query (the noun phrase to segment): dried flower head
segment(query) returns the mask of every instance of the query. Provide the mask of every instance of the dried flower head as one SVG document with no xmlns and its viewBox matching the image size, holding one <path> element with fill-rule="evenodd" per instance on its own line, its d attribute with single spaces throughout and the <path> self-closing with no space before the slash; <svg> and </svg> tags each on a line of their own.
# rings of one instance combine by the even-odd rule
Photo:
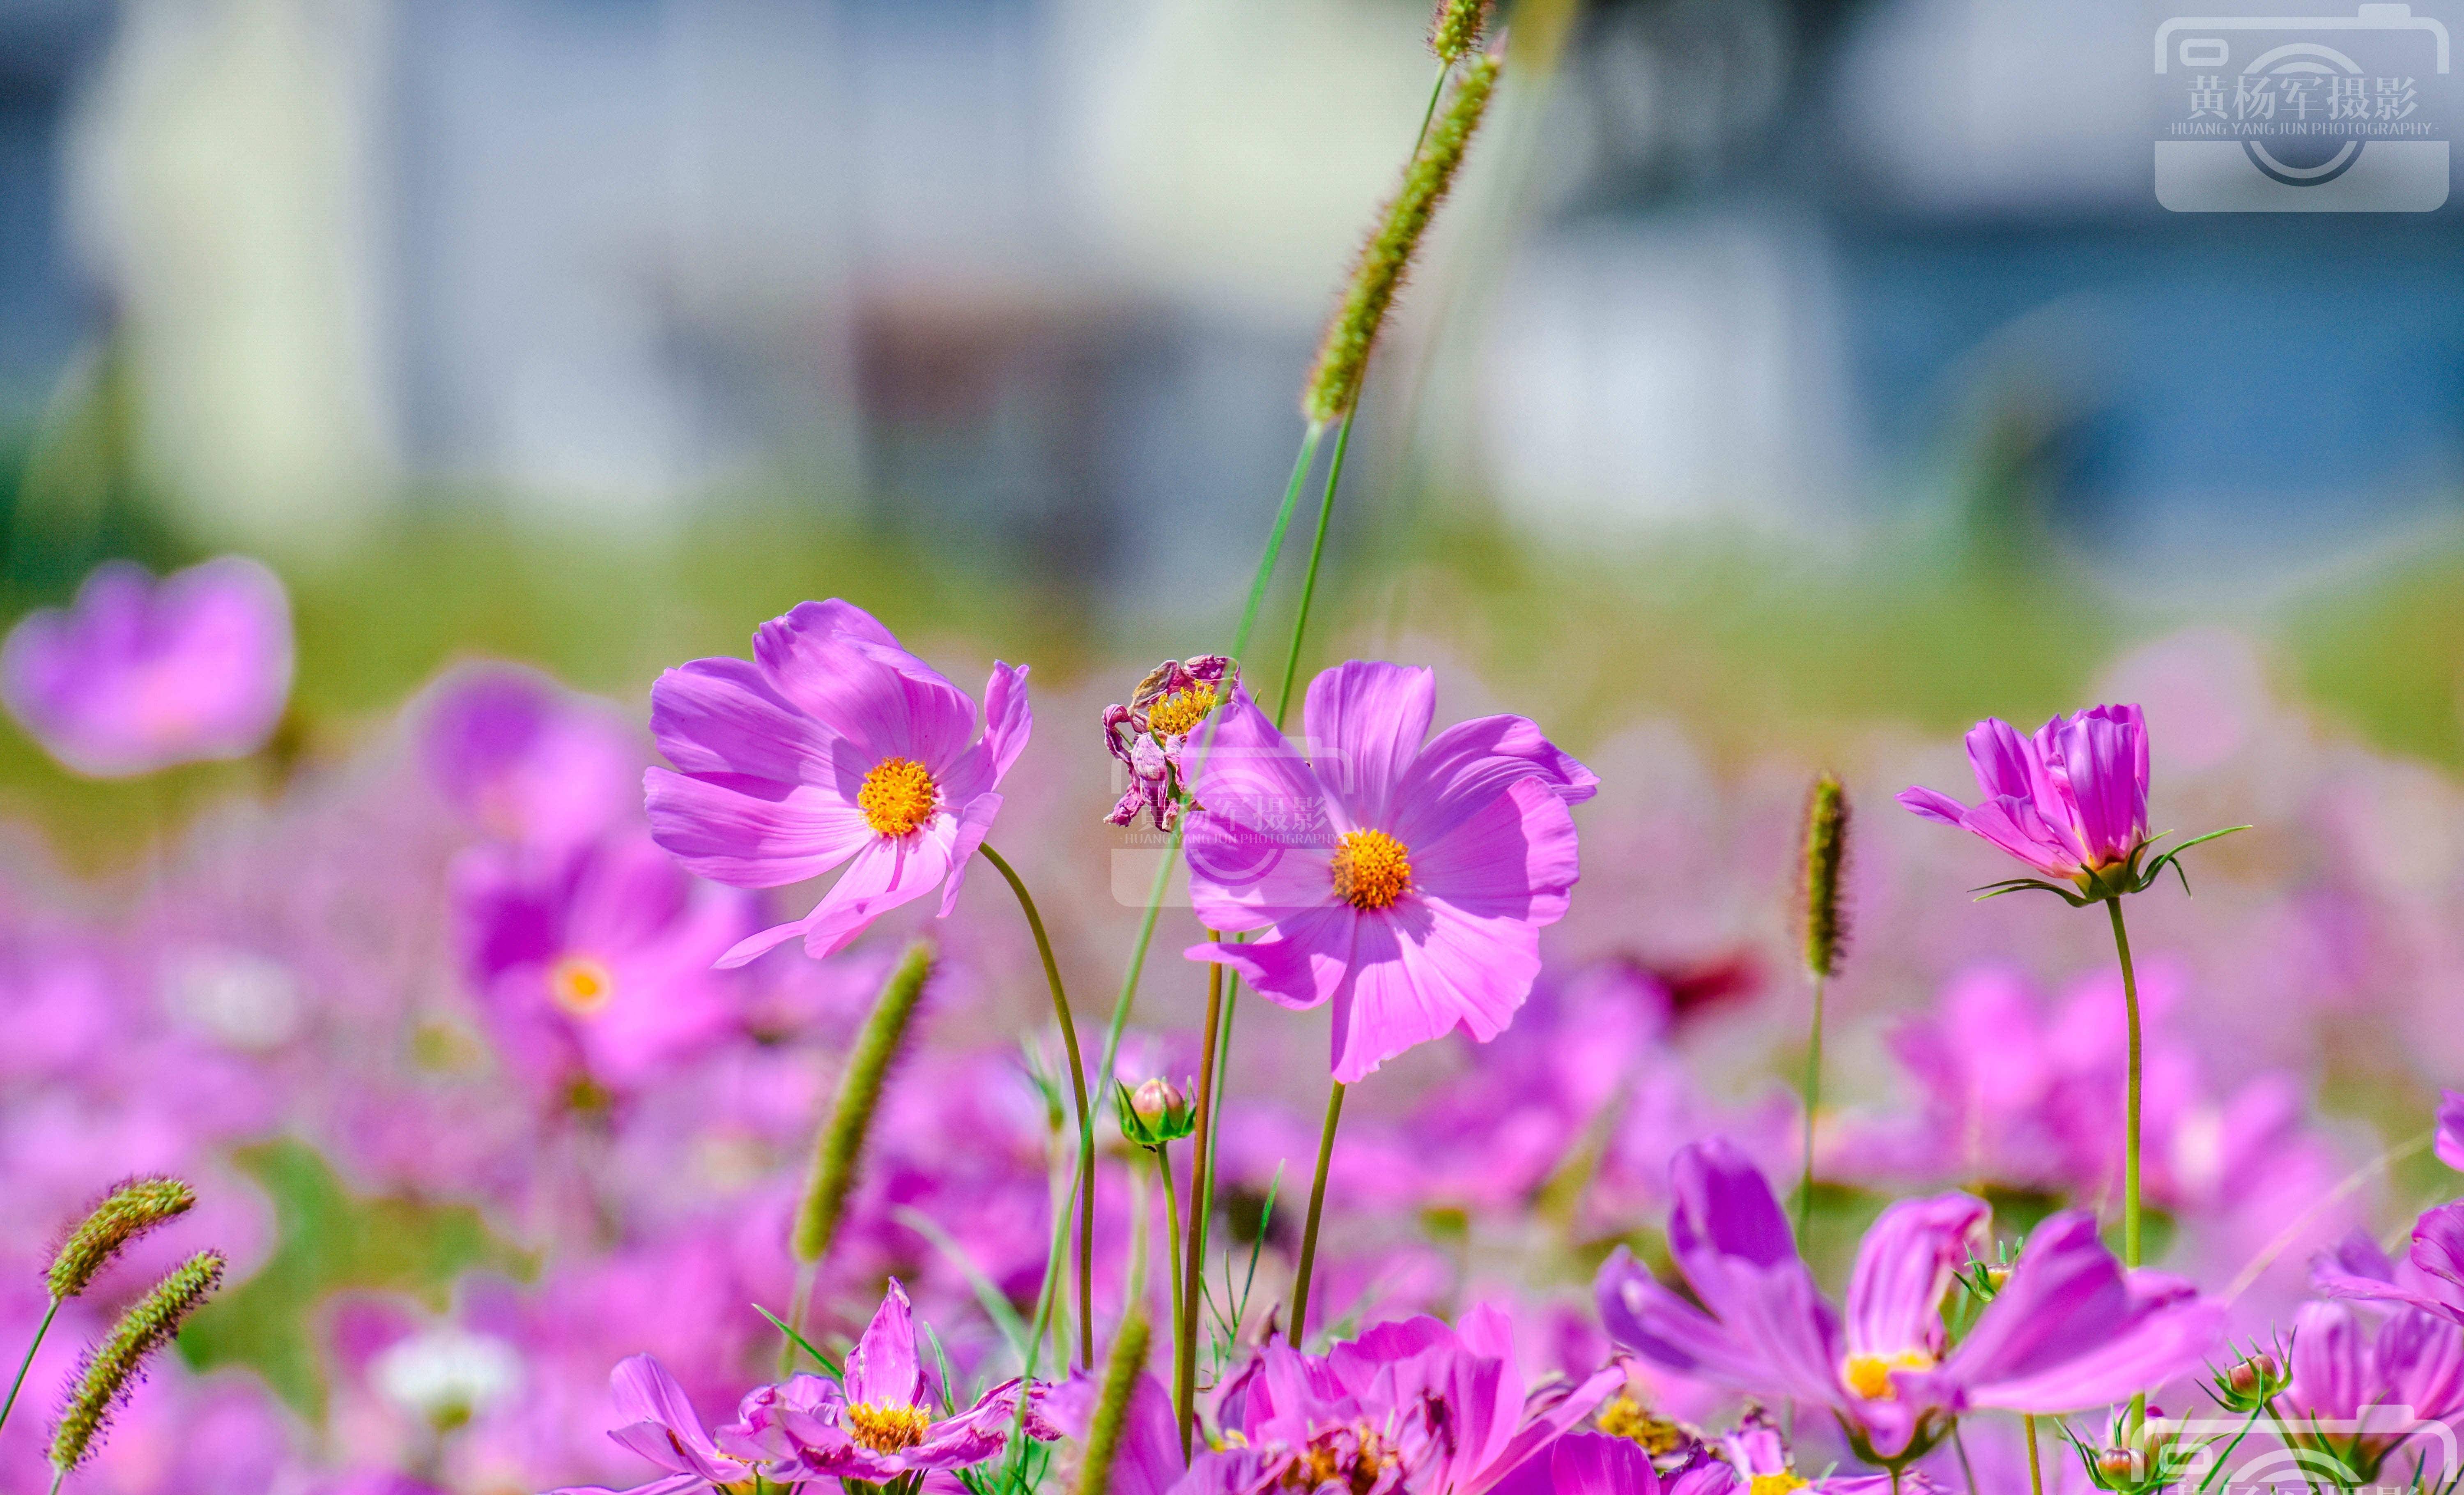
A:
<svg viewBox="0 0 2464 1495">
<path fill-rule="evenodd" d="M 105 1338 L 86 1352 L 72 1384 L 50 1448 L 50 1462 L 62 1475 L 78 1465 L 99 1446 L 113 1413 L 125 1402 L 148 1356 L 171 1339 L 183 1322 L 219 1287 L 225 1268 L 224 1257 L 211 1250 L 198 1253 L 164 1278 L 123 1314 Z"/>
<path fill-rule="evenodd" d="M 197 1198 L 190 1185 L 173 1176 L 134 1177 L 114 1185 L 60 1245 L 46 1274 L 46 1286 L 55 1301 L 79 1296 L 100 1271 L 133 1240 L 193 1207 Z"/>
<path fill-rule="evenodd" d="M 1850 827 L 1850 805 L 1840 780 L 1827 772 L 1816 779 L 1809 794 L 1803 832 L 1801 886 L 1803 900 L 1804 956 L 1809 972 L 1819 978 L 1835 975 L 1847 939 L 1841 887 Z"/>
<path fill-rule="evenodd" d="M 1401 187 L 1358 259 L 1344 297 L 1328 328 L 1304 391 L 1301 409 L 1308 420 L 1322 424 L 1338 419 L 1353 408 L 1377 333 L 1439 206 L 1449 189 L 1495 89 L 1503 59 L 1489 53 L 1471 63 L 1407 168 Z"/>
<path fill-rule="evenodd" d="M 1442 61 L 1453 64 L 1478 50 L 1486 29 L 1492 8 L 1491 0 L 1440 0 L 1432 21 L 1429 40 L 1430 50 Z"/>
<path fill-rule="evenodd" d="M 1200 655 L 1185 660 L 1164 660 L 1139 682 L 1129 704 L 1109 706 L 1104 716 L 1108 750 L 1127 768 L 1130 781 L 1120 801 L 1105 819 L 1111 824 L 1128 826 L 1144 811 L 1158 830 L 1170 830 L 1177 820 L 1187 770 L 1182 758 L 1191 737 L 1219 704 L 1230 697 L 1238 668 L 1226 655 Z"/>
</svg>

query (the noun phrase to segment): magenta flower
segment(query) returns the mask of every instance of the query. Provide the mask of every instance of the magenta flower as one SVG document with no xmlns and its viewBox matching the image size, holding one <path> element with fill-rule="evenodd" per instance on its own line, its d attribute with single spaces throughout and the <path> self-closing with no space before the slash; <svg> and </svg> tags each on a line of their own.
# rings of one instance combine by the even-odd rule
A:
<svg viewBox="0 0 2464 1495">
<path fill-rule="evenodd" d="M 86 578 L 71 609 L 35 611 L 19 622 L 0 647 L 0 694 L 12 717 L 56 759 L 77 773 L 97 778 L 129 777 L 185 762 L 244 757 L 262 746 L 279 722 L 293 680 L 294 651 L 288 601 L 280 582 L 263 565 L 241 557 L 222 557 L 157 581 L 132 562 L 105 562 Z"/>
<path fill-rule="evenodd" d="M 2142 866 L 2141 859 L 2151 844 L 2147 808 L 2150 767 L 2147 731 L 2139 705 L 2097 705 L 2069 717 L 2056 715 L 2031 738 L 2001 719 L 1981 720 L 1966 737 L 1967 751 L 1983 797 L 1972 808 L 1935 790 L 1915 785 L 1899 793 L 1898 802 L 1922 817 L 1975 833 L 2048 878 L 2074 884 L 2078 891 L 2034 878 L 1991 885 L 1993 892 L 2032 887 L 2056 891 L 2076 905 L 2146 889 L 2168 865 L 2181 876 L 2179 852 L 2246 826 L 2230 827 L 2187 841 Z"/>
<path fill-rule="evenodd" d="M 1940 1308 L 1955 1274 L 1986 1237 L 1987 1205 L 1962 1194 L 1903 1200 L 1884 1211 L 1859 1246 L 1843 1316 L 1826 1302 L 1798 1254 L 1767 1180 L 1734 1146 L 1717 1138 L 1685 1149 L 1673 1165 L 1669 1248 L 1703 1308 L 1665 1288 L 1621 1249 L 1600 1270 L 1598 1291 L 1603 1321 L 1615 1341 L 1661 1367 L 1763 1396 L 1831 1408 L 1863 1457 L 1894 1464 L 1921 1456 L 1970 1407 L 2057 1414 L 2113 1401 L 2194 1367 L 2221 1335 L 2224 1307 L 2198 1299 L 2186 1283 L 2145 1271 L 2125 1275 L 2098 1241 L 2093 1217 L 2070 1210 L 2039 1224 L 2005 1284 L 1957 1348 L 1947 1351 Z"/>
<path fill-rule="evenodd" d="M 2405 1304 L 2464 1325 L 2464 1199 L 2427 1209 L 2416 1220 L 2406 1259 L 2391 1262 L 2365 1233 L 2357 1231 L 2312 1264 L 2313 1286 L 2329 1296 Z"/>
<path fill-rule="evenodd" d="M 1484 1043 L 1505 1029 L 1539 973 L 1538 929 L 1561 918 L 1579 872 L 1577 838 L 1568 806 L 1592 797 L 1597 779 L 1518 715 L 1463 721 L 1426 741 L 1434 713 L 1434 675 L 1427 670 L 1355 661 L 1319 674 L 1309 690 L 1305 719 L 1315 757 L 1305 758 L 1236 687 L 1197 780 L 1186 843 L 1195 912 L 1209 928 L 1227 933 L 1272 930 L 1257 943 L 1207 942 L 1185 951 L 1188 959 L 1230 964 L 1271 1000 L 1300 1010 L 1331 1001 L 1333 1078 L 1352 1084 L 1404 1050 L 1460 1028 Z"/>
<path fill-rule="evenodd" d="M 776 1423 L 787 1455 L 769 1465 L 774 1482 L 834 1476 L 886 1484 L 911 1474 L 966 1467 L 1000 1452 L 1015 1417 L 1021 1383 L 1014 1380 L 997 1388 L 961 1414 L 935 1416 L 944 1390 L 926 1366 L 908 1297 L 893 1278 L 876 1314 L 847 1359 L 842 1383 L 807 1375 L 792 1378 L 775 1403 Z"/>
<path fill-rule="evenodd" d="M 2331 1455 L 2344 1467 L 2351 1484 L 2372 1484 L 2387 1457 L 2414 1435 L 2464 1414 L 2464 1328 L 2416 1308 L 2398 1308 L 2373 1334 L 2351 1305 L 2315 1301 L 2299 1308 L 2290 1344 L 2291 1379 L 2277 1407 L 2293 1428 L 2296 1443 Z"/>
<path fill-rule="evenodd" d="M 568 1092 L 582 1079 L 620 1091 L 647 1082 L 737 1025 L 739 1000 L 732 978 L 712 970 L 712 962 L 755 922 L 747 894 L 693 881 L 636 830 L 615 834 L 575 855 L 543 859 L 512 846 L 474 846 L 453 864 L 453 894 L 466 969 L 494 1036 L 522 1079 L 547 1092 Z"/>
<path fill-rule="evenodd" d="M 738 1484 L 752 1480 L 753 1467 L 722 1453 L 680 1385 L 653 1357 L 638 1353 L 620 1362 L 610 1375 L 613 1402 L 622 1422 L 608 1437 L 666 1472 L 661 1477 L 631 1488 L 627 1495 L 686 1495 Z M 609 1495 L 604 1489 L 569 1486 L 549 1495 Z"/>
<path fill-rule="evenodd" d="M 632 810 L 643 756 L 641 746 L 607 703 L 564 690 L 536 671 L 504 665 L 479 665 L 457 670 L 434 688 L 418 724 L 419 749 L 430 778 L 454 812 L 473 828 L 495 839 L 561 851 L 585 845 Z"/>
<path fill-rule="evenodd" d="M 1607 1368 L 1573 1385 L 1560 1379 L 1527 1388 L 1517 1363 L 1509 1320 L 1495 1307 L 1481 1306 L 1454 1328 L 1427 1315 L 1377 1326 L 1318 1357 L 1270 1344 L 1235 1375 L 1219 1401 L 1218 1416 L 1234 1447 L 1198 1457 L 1177 1495 L 1256 1495 L 1288 1489 L 1412 1490 L 1418 1495 L 1485 1495 L 1546 1451 L 1624 1380 L 1622 1369 Z"/>
<path fill-rule="evenodd" d="M 2434 1154 L 2440 1161 L 2452 1169 L 2464 1171 L 2464 1092 L 2445 1088 L 2435 1114 Z"/>
<path fill-rule="evenodd" d="M 724 954 L 720 965 L 737 966 L 798 934 L 815 958 L 842 950 L 884 912 L 939 888 L 944 917 L 953 910 L 968 864 L 1003 802 L 996 787 L 1025 744 L 1031 728 L 1023 668 L 996 663 L 986 690 L 984 729 L 978 737 L 976 706 L 964 693 L 902 648 L 880 623 L 849 603 L 805 603 L 757 630 L 753 663 L 728 657 L 695 661 L 664 673 L 652 691 L 652 733 L 676 770 L 651 768 L 645 784 L 656 842 L 700 876 L 741 887 L 767 888 L 803 881 L 846 864 L 847 870 L 805 917 L 755 934 Z"/>
</svg>

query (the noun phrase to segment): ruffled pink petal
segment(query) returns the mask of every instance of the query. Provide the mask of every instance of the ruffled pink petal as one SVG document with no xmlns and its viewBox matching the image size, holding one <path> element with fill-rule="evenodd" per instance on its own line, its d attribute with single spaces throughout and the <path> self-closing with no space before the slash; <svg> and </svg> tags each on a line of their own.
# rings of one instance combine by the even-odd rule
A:
<svg viewBox="0 0 2464 1495">
<path fill-rule="evenodd" d="M 1032 716 L 1027 689 L 1028 666 L 1011 667 L 997 661 L 987 684 L 984 700 L 985 724 L 981 741 L 991 760 L 992 782 L 998 784 L 1026 745 L 1032 730 Z"/>
<path fill-rule="evenodd" d="M 1361 915 L 1350 979 L 1334 991 L 1332 1071 L 1335 1080 L 1353 1084 L 1406 1049 L 1463 1028 L 1484 1043 L 1504 1029 L 1529 990 L 1539 969 L 1536 929 L 1525 919 L 1470 917 L 1440 903 L 1414 901 L 1386 912 Z"/>
<path fill-rule="evenodd" d="M 809 604 L 761 626 L 755 638 L 755 657 L 773 691 L 817 720 L 824 728 L 857 744 L 867 765 L 893 757 L 914 759 L 938 776 L 954 764 L 975 737 L 976 706 L 966 693 L 907 651 L 847 632 L 821 632 L 801 622 Z"/>
<path fill-rule="evenodd" d="M 1977 781 L 1986 799 L 2013 798 L 2036 802 L 2041 812 L 2052 808 L 2058 797 L 2037 743 L 2021 735 L 2009 723 L 1995 717 L 1978 722 L 1967 735 L 1964 742 Z"/>
<path fill-rule="evenodd" d="M 975 797 L 958 814 L 950 854 L 950 867 L 938 916 L 946 918 L 955 909 L 959 892 L 975 856 L 1003 802 L 1003 797 L 996 793 L 985 793 Z"/>
<path fill-rule="evenodd" d="M 1913 1351 L 1936 1357 L 1942 1350 L 1941 1305 L 1954 1276 L 1981 1245 L 1991 1212 L 1985 1201 L 1965 1194 L 1950 1193 L 1925 1198 L 1902 1200 L 1885 1209 L 1866 1234 L 1859 1252 L 1845 1300 L 1847 1343 L 1850 1352 L 1892 1356 Z"/>
<path fill-rule="evenodd" d="M 694 874 L 740 887 L 768 888 L 799 882 L 827 872 L 877 837 L 854 803 L 827 788 L 739 776 L 681 774 L 655 767 L 646 771 L 645 791 L 652 839 Z"/>
<path fill-rule="evenodd" d="M 2146 834 L 2146 780 L 2143 767 L 2146 733 L 2136 707 L 2101 707 L 2075 717 L 2059 734 L 2062 769 L 2086 853 L 2101 865 L 2124 858 Z"/>
<path fill-rule="evenodd" d="M 856 857 L 803 923 L 805 950 L 813 958 L 824 958 L 844 949 L 886 912 L 931 892 L 951 870 L 950 854 L 956 823 L 945 815 L 930 826 L 896 840 L 876 836 Z"/>
<path fill-rule="evenodd" d="M 1434 672 L 1427 669 L 1354 660 L 1322 672 L 1310 684 L 1304 712 L 1310 761 L 1318 777 L 1346 810 L 1351 826 L 1383 827 L 1393 821 L 1396 796 L 1429 733 L 1435 703 Z"/>
<path fill-rule="evenodd" d="M 915 1405 L 921 1400 L 922 1364 L 918 1354 L 912 1308 L 903 1287 L 894 1277 L 889 1281 L 884 1299 L 863 1335 L 847 1359 L 843 1383 L 847 1398 L 859 1403 Z"/>
<path fill-rule="evenodd" d="M 661 1467 L 721 1484 L 746 1479 L 751 1471 L 721 1454 L 679 1383 L 653 1357 L 638 1353 L 620 1362 L 611 1374 L 612 1401 L 624 1423 L 609 1436 Z"/>
<path fill-rule="evenodd" d="M 1286 920 L 1272 936 L 1256 942 L 1210 941 L 1189 947 L 1183 956 L 1194 961 L 1221 963 L 1240 973 L 1261 995 L 1286 1007 L 1306 1011 L 1333 998 L 1353 959 L 1355 933 L 1361 916 L 1347 904 L 1336 903 Z"/>
<path fill-rule="evenodd" d="M 1335 838 L 1326 795 L 1306 762 L 1238 687 L 1219 716 L 1219 724 L 1193 788 L 1199 806 L 1186 819 L 1185 846 L 1195 911 L 1210 928 L 1230 932 L 1257 929 L 1333 900 L 1329 862 Z"/>
<path fill-rule="evenodd" d="M 2071 878 L 2080 868 L 2077 846 L 2061 838 L 2038 817 L 2034 807 L 2023 800 L 1989 800 L 1964 812 L 1961 825 L 2052 879 Z"/>
<path fill-rule="evenodd" d="M 1539 926 L 1553 923 L 1565 913 L 1568 893 L 1580 876 L 1579 840 L 1567 805 L 1535 779 L 1515 781 L 1473 814 L 1459 821 L 1434 843 L 1405 843 L 1412 872 L 1412 890 L 1405 900 L 1433 899 L 1469 915 L 1521 919 Z"/>
<path fill-rule="evenodd" d="M 651 690 L 650 723 L 655 741 L 672 765 L 682 772 L 759 777 L 787 782 L 834 783 L 834 753 L 844 739 L 778 693 L 758 665 L 732 657 L 695 660 L 664 672 Z"/>
<path fill-rule="evenodd" d="M 1393 823 L 1382 826 L 1408 844 L 1441 835 L 1454 820 L 1487 802 L 1512 781 L 1532 777 L 1568 804 L 1583 802 L 1596 793 L 1597 776 L 1546 738 L 1535 724 L 1522 716 L 1497 715 L 1458 723 L 1438 734 L 1417 758 L 1395 791 Z"/>
<path fill-rule="evenodd" d="M 1897 802 L 1909 810 L 1923 817 L 1949 826 L 1964 828 L 1968 805 L 1947 795 L 1924 786 L 1911 786 L 1896 796 Z"/>
</svg>

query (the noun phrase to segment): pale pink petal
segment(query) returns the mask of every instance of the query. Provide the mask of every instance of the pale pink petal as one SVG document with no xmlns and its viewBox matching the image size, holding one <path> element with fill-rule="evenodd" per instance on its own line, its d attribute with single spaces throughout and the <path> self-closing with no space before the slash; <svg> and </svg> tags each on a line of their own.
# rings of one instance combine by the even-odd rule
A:
<svg viewBox="0 0 2464 1495">
<path fill-rule="evenodd" d="M 1395 794 L 1395 822 L 1384 827 L 1407 842 L 1430 837 L 1456 815 L 1486 802 L 1509 782 L 1532 776 L 1569 804 L 1586 802 L 1596 792 L 1597 776 L 1546 738 L 1534 722 L 1517 715 L 1497 715 L 1461 722 L 1439 733 L 1414 761 Z"/>
<path fill-rule="evenodd" d="M 922 1384 L 922 1366 L 917 1352 L 916 1335 L 909 1299 L 898 1280 L 891 1278 L 883 1300 L 863 1336 L 847 1356 L 843 1383 L 846 1396 L 854 1402 L 913 1406 L 919 1402 Z"/>
<path fill-rule="evenodd" d="M 825 729 L 854 743 L 871 763 L 894 757 L 913 759 L 937 775 L 950 768 L 975 738 L 976 706 L 964 693 L 909 652 L 847 633 L 819 632 L 799 624 L 802 608 L 762 625 L 755 638 L 755 656 L 773 692 L 818 720 Z"/>
<path fill-rule="evenodd" d="M 1923 817 L 1953 827 L 1964 828 L 1968 806 L 1946 794 L 1922 786 L 1913 786 L 1901 792 L 1896 798 L 1903 806 Z"/>
<path fill-rule="evenodd" d="M 781 887 L 823 874 L 877 837 L 854 803 L 825 788 L 739 776 L 681 774 L 652 767 L 644 776 L 648 813 L 655 842 L 695 874 L 740 887 Z"/>
<path fill-rule="evenodd" d="M 1405 843 L 1412 872 L 1412 897 L 1439 900 L 1463 912 L 1482 916 L 1525 918 L 1535 924 L 1554 923 L 1565 912 L 1568 892 L 1579 878 L 1579 840 L 1566 804 L 1535 779 L 1511 782 L 1486 805 L 1454 824 L 1442 837 L 1429 844 Z"/>
<path fill-rule="evenodd" d="M 1301 1011 L 1321 1004 L 1334 996 L 1353 961 L 1356 928 L 1362 918 L 1348 904 L 1339 903 L 1291 918 L 1279 927 L 1276 935 L 1256 942 L 1210 941 L 1189 947 L 1183 956 L 1194 961 L 1221 963 L 1237 971 L 1262 995 L 1283 1006 Z"/>
<path fill-rule="evenodd" d="M 1426 738 L 1435 710 L 1434 672 L 1426 669 L 1354 660 L 1320 673 L 1309 685 L 1305 711 L 1310 761 L 1319 779 L 1346 809 L 1352 825 L 1384 828 L 1393 818 L 1396 795 Z"/>
<path fill-rule="evenodd" d="M 1901 1200 L 1889 1206 L 1867 1231 L 1857 1257 L 1845 1301 L 1847 1344 L 1851 1352 L 1893 1356 L 1912 1352 L 1938 1357 L 1942 1349 L 1941 1305 L 1955 1275 L 1983 1244 L 1991 1211 L 1986 1202 L 1967 1194 L 1949 1193 L 1929 1198 Z"/>
<path fill-rule="evenodd" d="M 856 939 L 879 915 L 932 891 L 951 869 L 950 855 L 956 832 L 955 819 L 944 814 L 929 826 L 900 838 L 876 837 L 856 855 L 847 869 L 803 923 L 806 953 L 818 959 L 835 954 Z"/>
<path fill-rule="evenodd" d="M 1002 797 L 996 793 L 984 793 L 968 802 L 958 814 L 950 854 L 950 868 L 938 915 L 946 918 L 955 909 L 959 892 L 973 860 L 1003 802 Z"/>
<path fill-rule="evenodd" d="M 984 700 L 985 725 L 981 740 L 991 759 L 992 780 L 996 785 L 1008 771 L 1027 743 L 1033 726 L 1027 689 L 1029 666 L 1011 667 L 997 661 L 987 684 Z"/>
<path fill-rule="evenodd" d="M 654 740 L 672 765 L 683 772 L 759 777 L 789 782 L 834 783 L 838 779 L 835 753 L 853 746 L 780 695 L 757 665 L 732 657 L 696 660 L 664 672 L 652 688 L 650 720 Z M 850 750 L 847 762 L 853 766 L 857 755 Z"/>
</svg>

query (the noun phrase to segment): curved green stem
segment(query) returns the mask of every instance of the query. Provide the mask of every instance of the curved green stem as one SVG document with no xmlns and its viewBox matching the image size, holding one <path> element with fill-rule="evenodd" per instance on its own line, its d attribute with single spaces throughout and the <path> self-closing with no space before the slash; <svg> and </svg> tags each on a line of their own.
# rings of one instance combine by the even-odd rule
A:
<svg viewBox="0 0 2464 1495">
<path fill-rule="evenodd" d="M 1005 879 L 1019 900 L 1041 956 L 1070 1066 L 1079 1143 L 1079 1185 L 1077 1189 L 1080 1210 L 1078 1264 L 1079 1311 L 1079 1357 L 1083 1368 L 1091 1369 L 1091 1293 L 1095 1184 L 1092 1136 L 1087 1083 L 1071 1010 L 1044 921 L 1031 895 L 1015 870 L 988 843 L 979 843 L 979 850 Z"/>
<path fill-rule="evenodd" d="M 1819 1103 L 1826 978 L 1818 974 L 1813 978 L 1812 1022 L 1803 1088 L 1804 1114 L 1802 1173 L 1796 1204 L 1796 1234 L 1799 1251 L 1805 1250 L 1805 1238 L 1814 1194 L 1814 1174 L 1815 1113 Z"/>
<path fill-rule="evenodd" d="M 1336 494 L 1357 408 L 1356 405 L 1343 415 L 1329 470 L 1287 653 L 1275 719 L 1279 732 L 1286 722 L 1298 671 L 1302 649 Z"/>
<path fill-rule="evenodd" d="M 29 1346 L 5 1402 L 0 1404 L 0 1426 L 4 1426 L 27 1376 L 35 1354 L 47 1333 L 58 1309 L 61 1300 L 53 1298 Z"/>
<path fill-rule="evenodd" d="M 1153 1150 L 1165 1206 L 1167 1232 L 1165 1255 L 1166 1273 L 1171 1283 L 1172 1312 L 1177 1337 L 1180 1332 L 1183 1314 L 1183 1286 L 1180 1274 L 1175 1267 L 1180 1252 L 1182 1233 L 1178 1198 L 1175 1191 L 1167 1143 L 1158 1145 Z M 1179 1360 L 1179 1347 L 1177 1339 L 1175 1350 L 1176 1363 Z"/>
<path fill-rule="evenodd" d="M 1215 1039 L 1222 1018 L 1221 1000 L 1225 973 L 1223 965 L 1210 962 L 1204 1033 L 1207 1044 L 1201 1054 L 1191 1174 L 1191 1198 L 1185 1259 L 1181 1271 L 1176 1332 L 1174 1391 L 1176 1416 L 1185 1459 L 1193 1442 L 1197 1339 L 1206 1237 L 1211 1218 L 1218 1059 Z"/>
<path fill-rule="evenodd" d="M 1307 1314 L 1330 1161 L 1347 1088 L 1338 1080 L 1331 1088 L 1307 1216 L 1295 1285 L 1289 1343 L 1296 1351 L 1305 1345 Z"/>
<path fill-rule="evenodd" d="M 2133 963 L 2120 897 L 2106 899 L 2122 972 L 2127 1024 L 2127 1064 L 2125 1095 L 2123 1260 L 2125 1267 L 2136 1268 L 2142 1264 L 2141 1115 L 2142 1111 L 2142 1027 Z M 2134 1435 L 2145 1419 L 2145 1394 L 2133 1396 L 2126 1424 Z"/>
</svg>

